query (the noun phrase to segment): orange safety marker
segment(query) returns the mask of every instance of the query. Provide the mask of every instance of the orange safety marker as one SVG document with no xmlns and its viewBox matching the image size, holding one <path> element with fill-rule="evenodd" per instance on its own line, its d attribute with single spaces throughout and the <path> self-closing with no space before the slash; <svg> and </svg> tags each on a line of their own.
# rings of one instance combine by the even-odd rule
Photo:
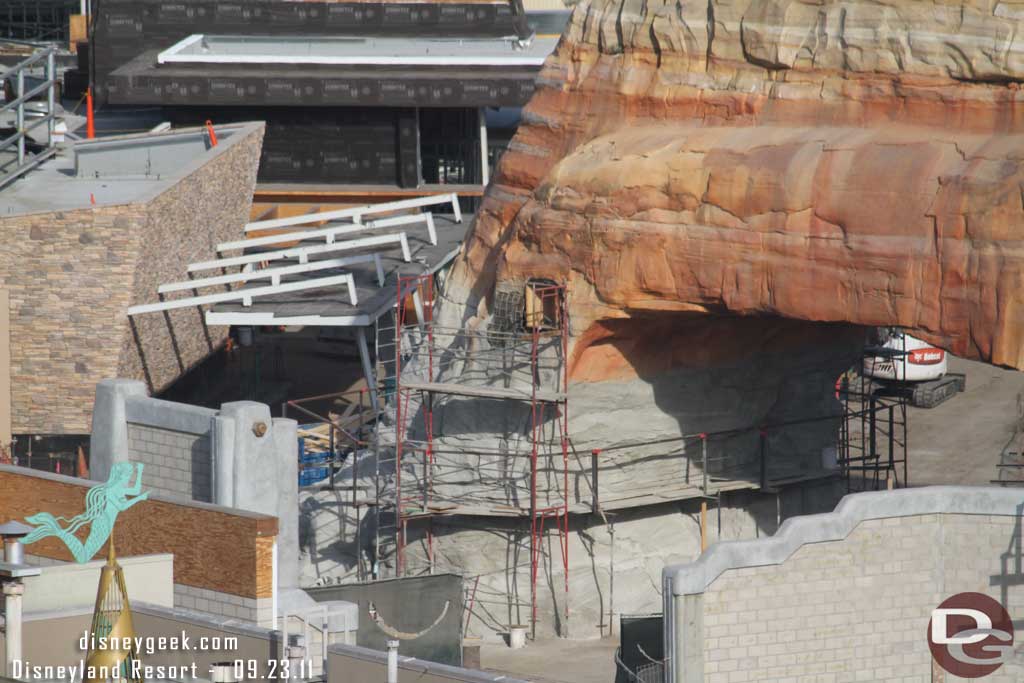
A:
<svg viewBox="0 0 1024 683">
<path fill-rule="evenodd" d="M 211 120 L 206 120 L 205 125 L 209 136 L 210 142 L 211 147 L 217 147 L 218 142 L 213 125 Z"/>
<path fill-rule="evenodd" d="M 94 119 L 93 100 L 91 92 L 91 89 L 87 89 L 86 94 L 87 135 L 87 139 L 95 139 L 95 126 Z"/>
</svg>

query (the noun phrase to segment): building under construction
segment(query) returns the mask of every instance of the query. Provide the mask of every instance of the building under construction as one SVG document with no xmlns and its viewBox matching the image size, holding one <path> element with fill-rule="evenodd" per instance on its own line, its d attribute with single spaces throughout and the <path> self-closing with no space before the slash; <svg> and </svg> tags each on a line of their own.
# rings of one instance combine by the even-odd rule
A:
<svg viewBox="0 0 1024 683">
<path fill-rule="evenodd" d="M 865 380 L 844 375 L 835 383 L 833 412 L 738 429 L 709 429 L 647 440 L 623 439 L 598 445 L 570 419 L 578 386 L 569 383 L 571 326 L 566 285 L 540 279 L 497 290 L 487 325 L 474 319 L 450 326 L 443 273 L 400 277 L 395 287 L 395 314 L 378 321 L 376 349 L 380 411 L 374 411 L 363 393 L 336 398 L 326 434 L 338 455 L 328 484 L 308 492 L 307 535 L 324 548 L 339 527 L 320 516 L 328 500 L 337 506 L 343 529 L 340 544 L 352 550 L 335 564 L 320 562 L 303 578 L 328 583 L 357 579 L 453 572 L 465 577 L 466 631 L 480 635 L 528 626 L 532 633 L 579 637 L 610 633 L 623 604 L 634 614 L 643 610 L 647 558 L 699 549 L 714 539 L 749 537 L 773 532 L 786 516 L 827 509 L 846 491 L 907 485 L 905 400 L 876 394 Z M 796 434 L 814 433 L 814 453 L 794 448 Z M 318 419 L 309 402 L 290 402 L 295 415 Z M 643 430 L 636 424 L 622 424 L 622 432 L 631 436 Z"/>
</svg>

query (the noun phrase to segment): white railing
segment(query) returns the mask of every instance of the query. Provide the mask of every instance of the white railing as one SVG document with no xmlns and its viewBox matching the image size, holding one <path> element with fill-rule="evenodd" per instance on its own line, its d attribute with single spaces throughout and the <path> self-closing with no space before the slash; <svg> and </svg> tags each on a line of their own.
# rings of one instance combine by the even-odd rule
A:
<svg viewBox="0 0 1024 683">
<path fill-rule="evenodd" d="M 461 223 L 462 218 L 457 195 L 453 193 L 434 195 L 409 199 L 324 212 L 307 214 L 293 217 L 258 221 L 245 225 L 245 232 L 250 232 L 283 227 L 348 219 L 355 223 L 360 223 L 365 216 L 450 203 L 456 221 Z"/>
</svg>

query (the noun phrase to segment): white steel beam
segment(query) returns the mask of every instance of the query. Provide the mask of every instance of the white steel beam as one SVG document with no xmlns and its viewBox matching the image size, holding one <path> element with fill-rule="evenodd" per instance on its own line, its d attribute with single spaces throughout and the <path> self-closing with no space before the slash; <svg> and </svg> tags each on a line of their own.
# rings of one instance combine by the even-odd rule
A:
<svg viewBox="0 0 1024 683">
<path fill-rule="evenodd" d="M 206 324 L 211 326 L 220 325 L 236 326 L 241 325 L 257 326 L 274 325 L 301 325 L 343 327 L 358 326 L 364 326 L 372 323 L 374 319 L 367 314 L 360 314 L 349 316 L 322 316 L 318 315 L 300 316 L 277 316 L 272 312 L 226 312 L 206 311 Z"/>
<path fill-rule="evenodd" d="M 432 245 L 437 245 L 437 236 L 432 214 L 428 212 L 417 214 L 380 219 L 363 224 L 345 225 L 313 230 L 300 231 L 227 242 L 218 244 L 215 250 L 219 252 L 305 240 L 324 238 L 327 243 L 333 243 L 338 236 L 353 234 L 365 231 L 412 224 L 421 222 L 426 224 Z"/>
<path fill-rule="evenodd" d="M 358 263 L 375 261 L 378 283 L 382 287 L 384 283 L 383 270 L 379 253 L 315 261 L 304 264 L 257 270 L 249 270 L 242 272 L 219 276 L 195 279 L 161 285 L 157 291 L 162 294 L 178 291 L 184 291 L 261 279 L 270 279 L 273 285 L 281 284 L 281 276 L 342 267 Z"/>
<path fill-rule="evenodd" d="M 157 312 L 221 302 L 241 300 L 244 306 L 250 306 L 254 297 L 320 288 L 343 284 L 347 286 L 352 305 L 357 305 L 358 301 L 352 274 L 347 274 L 288 283 L 233 291 L 201 296 L 197 296 L 130 307 L 127 312 L 130 316 L 139 314 Z"/>
<path fill-rule="evenodd" d="M 361 222 L 363 216 L 371 215 L 388 212 L 451 203 L 456 222 L 462 221 L 457 195 L 453 193 L 418 197 L 409 199 L 324 212 L 308 214 L 293 217 L 265 220 L 248 223 L 244 230 L 248 232 L 328 221 L 350 219 L 357 223 Z"/>
<path fill-rule="evenodd" d="M 187 271 L 192 272 L 271 261 L 289 258 L 298 258 L 300 263 L 307 263 L 309 255 L 339 251 L 345 251 L 399 244 L 402 250 L 403 257 L 406 262 L 412 261 L 406 233 L 400 233 L 371 237 L 329 244 L 303 247 L 294 247 L 286 249 L 246 255 L 190 264 Z"/>
</svg>

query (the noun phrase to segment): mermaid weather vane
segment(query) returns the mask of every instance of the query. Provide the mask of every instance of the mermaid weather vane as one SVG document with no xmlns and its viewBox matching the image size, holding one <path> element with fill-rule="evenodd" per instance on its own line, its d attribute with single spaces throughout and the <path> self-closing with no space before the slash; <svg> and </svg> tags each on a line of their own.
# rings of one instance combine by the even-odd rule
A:
<svg viewBox="0 0 1024 683">
<path fill-rule="evenodd" d="M 108 481 L 93 487 L 86 493 L 86 511 L 70 519 L 41 512 L 25 519 L 37 527 L 21 541 L 28 544 L 49 537 L 60 538 L 79 563 L 87 563 L 106 542 L 108 549 L 107 562 L 101 569 L 91 628 L 90 643 L 97 643 L 97 638 L 108 639 L 114 646 L 96 648 L 90 645 L 83 673 L 83 683 L 143 683 L 131 612 L 123 570 L 116 560 L 112 532 L 119 513 L 148 498 L 150 492 L 141 490 L 143 465 L 121 461 L 113 466 Z M 74 535 L 89 526 L 84 542 Z"/>
<path fill-rule="evenodd" d="M 23 544 L 29 544 L 48 537 L 57 537 L 67 546 L 78 563 L 89 562 L 111 535 L 117 517 L 119 513 L 148 498 L 149 491 L 141 492 L 143 464 L 139 463 L 120 462 L 113 466 L 107 482 L 93 487 L 87 492 L 85 512 L 69 519 L 43 512 L 27 517 L 25 521 L 38 526 L 21 540 Z M 89 532 L 84 542 L 74 535 L 87 525 Z M 137 471 L 134 485 L 130 482 Z M 66 522 L 66 526 L 61 528 L 61 522 Z"/>
</svg>

